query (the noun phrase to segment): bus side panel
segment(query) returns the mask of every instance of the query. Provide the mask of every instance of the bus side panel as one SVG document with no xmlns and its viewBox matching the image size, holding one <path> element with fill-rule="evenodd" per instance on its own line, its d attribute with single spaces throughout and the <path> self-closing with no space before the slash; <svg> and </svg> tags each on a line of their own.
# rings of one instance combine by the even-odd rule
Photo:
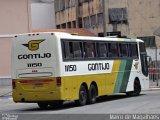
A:
<svg viewBox="0 0 160 120">
<path fill-rule="evenodd" d="M 98 95 L 100 96 L 109 94 L 113 94 L 114 93 L 115 85 L 117 81 L 115 80 L 117 80 L 118 72 L 120 65 L 120 60 L 115 60 L 113 64 L 112 72 L 110 73 L 97 74 L 81 75 L 71 76 L 67 76 L 63 77 L 62 82 L 63 80 L 63 90 L 61 91 L 65 91 L 62 93 L 64 93 L 63 97 L 64 97 L 63 99 L 67 100 L 71 99 L 73 100 L 78 99 L 79 95 L 79 90 L 82 83 L 86 83 L 88 88 L 88 90 L 90 86 L 93 81 L 96 82 L 98 89 Z"/>
</svg>

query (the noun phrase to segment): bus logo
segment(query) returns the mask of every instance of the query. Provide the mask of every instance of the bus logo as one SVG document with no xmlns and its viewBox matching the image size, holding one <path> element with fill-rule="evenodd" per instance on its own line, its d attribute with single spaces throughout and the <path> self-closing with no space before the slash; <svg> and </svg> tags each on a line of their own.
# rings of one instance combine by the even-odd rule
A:
<svg viewBox="0 0 160 120">
<path fill-rule="evenodd" d="M 138 68 L 138 64 L 140 63 L 136 62 L 134 65 L 134 66 L 137 71 Z"/>
<path fill-rule="evenodd" d="M 39 40 L 32 40 L 27 43 L 29 44 L 21 44 L 25 46 L 30 50 L 33 51 L 35 51 L 39 49 L 39 44 L 45 40 L 46 39 L 43 39 Z"/>
</svg>

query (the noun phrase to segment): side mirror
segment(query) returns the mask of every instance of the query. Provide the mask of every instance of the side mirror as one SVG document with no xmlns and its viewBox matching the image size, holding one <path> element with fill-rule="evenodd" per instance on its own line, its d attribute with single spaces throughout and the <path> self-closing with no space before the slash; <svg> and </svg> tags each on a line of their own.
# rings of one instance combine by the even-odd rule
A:
<svg viewBox="0 0 160 120">
<path fill-rule="evenodd" d="M 152 63 L 152 58 L 150 56 L 146 56 L 147 60 L 148 68 Z"/>
</svg>

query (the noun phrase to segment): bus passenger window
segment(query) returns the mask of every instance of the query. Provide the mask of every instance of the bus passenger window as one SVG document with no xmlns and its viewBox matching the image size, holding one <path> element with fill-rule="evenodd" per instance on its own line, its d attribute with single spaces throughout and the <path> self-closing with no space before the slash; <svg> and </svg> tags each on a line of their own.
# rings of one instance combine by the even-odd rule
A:
<svg viewBox="0 0 160 120">
<path fill-rule="evenodd" d="M 131 57 L 138 57 L 138 51 L 137 44 L 130 44 Z"/>
<path fill-rule="evenodd" d="M 74 52 L 73 50 L 74 59 L 78 59 L 82 58 L 82 43 L 80 42 L 75 42 L 73 43 L 74 47 Z"/>
<path fill-rule="evenodd" d="M 95 44 L 93 43 L 86 43 L 85 41 L 84 46 L 84 57 L 91 58 L 95 58 L 96 57 L 96 53 Z"/>
<path fill-rule="evenodd" d="M 128 57 L 128 44 L 122 43 L 120 45 L 119 43 L 120 55 L 118 56 L 123 57 Z"/>
<path fill-rule="evenodd" d="M 115 43 L 109 43 L 108 45 L 109 53 L 109 57 L 118 57 L 118 45 Z"/>
<path fill-rule="evenodd" d="M 69 59 L 73 58 L 73 43 L 71 42 L 64 42 L 64 52 L 63 50 L 65 59 Z"/>
<path fill-rule="evenodd" d="M 105 43 L 99 43 L 97 44 L 98 48 L 98 57 L 102 58 L 106 58 L 108 55 L 107 47 Z"/>
</svg>

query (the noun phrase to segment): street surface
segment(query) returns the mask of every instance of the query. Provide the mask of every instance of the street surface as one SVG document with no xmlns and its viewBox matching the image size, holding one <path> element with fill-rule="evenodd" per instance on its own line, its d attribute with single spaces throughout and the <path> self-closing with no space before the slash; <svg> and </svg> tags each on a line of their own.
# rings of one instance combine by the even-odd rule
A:
<svg viewBox="0 0 160 120">
<path fill-rule="evenodd" d="M 98 99 L 97 103 L 95 104 L 78 107 L 74 102 L 65 102 L 63 106 L 56 108 L 49 108 L 46 110 L 41 110 L 36 103 L 14 103 L 11 97 L 11 96 L 0 97 L 0 113 L 14 113 L 16 114 L 21 113 L 40 114 L 101 114 L 118 113 L 122 114 L 129 113 L 135 114 L 142 113 L 146 114 L 149 113 L 151 114 L 158 113 L 160 114 L 160 90 L 156 90 L 152 91 L 143 91 L 140 96 L 134 97 L 128 97 L 125 95 L 124 94 L 118 95 L 107 96 L 102 99 L 103 98 Z"/>
</svg>

